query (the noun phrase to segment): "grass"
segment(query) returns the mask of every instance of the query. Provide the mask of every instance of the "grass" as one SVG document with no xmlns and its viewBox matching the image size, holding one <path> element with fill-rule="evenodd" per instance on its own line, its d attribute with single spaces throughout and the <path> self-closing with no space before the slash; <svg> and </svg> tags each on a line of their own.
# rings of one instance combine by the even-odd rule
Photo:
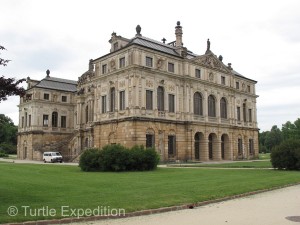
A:
<svg viewBox="0 0 300 225">
<path fill-rule="evenodd" d="M 263 153 L 265 154 L 261 153 L 259 155 L 259 159 L 262 160 L 270 160 L 270 153 Z"/>
<path fill-rule="evenodd" d="M 45 219 L 54 219 L 55 217 L 45 216 L 25 216 L 23 206 L 28 206 L 32 209 L 36 209 L 44 207 L 54 208 L 58 212 L 56 218 L 61 216 L 60 210 L 62 206 L 68 206 L 71 208 L 93 209 L 99 206 L 108 206 L 111 208 L 124 208 L 126 212 L 191 203 L 224 197 L 252 191 L 292 184 L 300 182 L 300 173 L 293 171 L 263 170 L 238 170 L 234 169 L 220 170 L 187 168 L 183 169 L 175 168 L 160 168 L 154 171 L 146 172 L 100 173 L 102 172 L 89 173 L 83 172 L 77 167 L 73 166 L 0 163 L 0 223 L 11 222 L 16 222 Z M 19 214 L 14 217 L 7 216 L 7 211 L 8 207 L 13 205 L 19 209 Z"/>
<path fill-rule="evenodd" d="M 203 164 L 199 163 L 195 164 L 171 164 L 168 166 L 173 167 L 199 167 L 218 168 L 254 168 L 259 169 L 268 168 L 272 168 L 272 165 L 270 161 L 249 161 L 245 162 L 230 162 L 226 163 L 208 164 Z"/>
</svg>

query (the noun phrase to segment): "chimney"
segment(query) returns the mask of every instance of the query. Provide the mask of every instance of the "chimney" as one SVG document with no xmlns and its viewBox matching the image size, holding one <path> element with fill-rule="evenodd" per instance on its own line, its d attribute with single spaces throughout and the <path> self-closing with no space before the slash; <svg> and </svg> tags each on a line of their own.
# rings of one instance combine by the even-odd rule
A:
<svg viewBox="0 0 300 225">
<path fill-rule="evenodd" d="M 182 40 L 182 36 L 183 32 L 182 31 L 182 27 L 180 25 L 180 20 L 179 22 L 178 20 L 177 25 L 175 28 L 176 42 L 176 47 L 182 47 L 183 45 Z"/>
</svg>

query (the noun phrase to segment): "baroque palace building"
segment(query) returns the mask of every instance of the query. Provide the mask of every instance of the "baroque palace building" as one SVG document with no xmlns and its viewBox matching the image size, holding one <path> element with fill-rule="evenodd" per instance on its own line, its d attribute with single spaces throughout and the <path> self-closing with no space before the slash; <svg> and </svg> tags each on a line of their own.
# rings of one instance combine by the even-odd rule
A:
<svg viewBox="0 0 300 225">
<path fill-rule="evenodd" d="M 109 42 L 111 46 L 110 53 L 93 60 L 89 60 L 89 69 L 75 81 L 51 77 L 48 69 L 46 78 L 38 81 L 27 78 L 28 87 L 25 96 L 20 99 L 19 112 L 18 159 L 28 159 L 41 160 L 43 151 L 60 151 L 67 160 L 75 160 L 86 148 L 95 147 L 102 147 L 108 144 L 120 144 L 130 147 L 137 144 L 155 148 L 160 155 L 162 161 L 195 161 L 252 159 L 258 157 L 258 132 L 257 123 L 255 81 L 245 77 L 232 69 L 231 64 L 225 65 L 222 56 L 217 57 L 212 51 L 208 40 L 205 54 L 197 55 L 190 51 L 183 45 L 181 25 L 178 21 L 175 29 L 176 41 L 169 43 L 164 39 L 160 42 L 142 36 L 140 26 L 136 26 L 136 35 L 131 40 L 113 33 Z"/>
</svg>

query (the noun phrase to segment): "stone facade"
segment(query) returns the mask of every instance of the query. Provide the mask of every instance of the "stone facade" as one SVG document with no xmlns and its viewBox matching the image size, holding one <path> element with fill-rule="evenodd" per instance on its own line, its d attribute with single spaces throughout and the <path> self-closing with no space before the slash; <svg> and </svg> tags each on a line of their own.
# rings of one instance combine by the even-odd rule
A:
<svg viewBox="0 0 300 225">
<path fill-rule="evenodd" d="M 67 143 L 61 151 L 71 159 L 79 155 L 85 149 L 89 147 L 102 147 L 107 144 L 119 143 L 129 147 L 137 144 L 155 148 L 160 155 L 162 161 L 178 160 L 183 161 L 234 160 L 256 158 L 258 154 L 258 131 L 257 127 L 255 81 L 243 76 L 232 69 L 231 64 L 225 65 L 221 56 L 217 57 L 212 51 L 208 39 L 206 53 L 198 56 L 185 48 L 182 43 L 182 28 L 179 22 L 175 28 L 176 41 L 166 44 L 142 36 L 140 27 L 137 27 L 137 35 L 131 39 L 126 39 L 114 33 L 109 41 L 111 45 L 110 53 L 89 62 L 89 70 L 79 77 L 76 92 L 69 92 L 71 101 L 66 104 L 32 100 L 29 108 L 39 107 L 33 113 L 37 126 L 33 127 L 19 128 L 19 142 L 18 150 L 19 158 L 24 158 L 24 141 L 27 140 L 27 146 L 34 146 L 33 139 L 37 143 L 43 142 L 43 135 L 31 133 L 31 137 L 26 139 L 27 131 L 43 132 L 51 135 L 58 131 L 49 126 L 45 128 L 41 126 L 42 116 L 46 111 L 50 113 L 54 111 L 61 115 L 65 112 L 68 122 L 68 127 L 59 135 L 54 135 L 57 139 L 45 136 L 49 141 L 48 148 L 53 145 L 55 141 L 59 143 L 63 141 Z M 20 120 L 25 116 L 27 103 L 20 101 Z M 29 158 L 33 155 L 31 151 L 44 151 L 43 147 L 39 149 L 28 147 L 27 152 Z M 59 90 L 53 90 L 52 95 L 61 96 Z M 32 84 L 33 88 L 27 90 L 34 90 L 37 84 Z M 38 159 L 40 154 L 32 157 Z"/>
</svg>

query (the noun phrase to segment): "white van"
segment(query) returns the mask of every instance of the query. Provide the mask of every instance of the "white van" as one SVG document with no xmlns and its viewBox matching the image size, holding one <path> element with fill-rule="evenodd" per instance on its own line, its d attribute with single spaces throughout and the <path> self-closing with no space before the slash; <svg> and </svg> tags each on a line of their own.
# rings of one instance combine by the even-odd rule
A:
<svg viewBox="0 0 300 225">
<path fill-rule="evenodd" d="M 62 163 L 63 159 L 62 155 L 58 152 L 44 152 L 43 155 L 43 159 L 44 163 L 48 162 L 55 163 L 53 162 L 58 162 Z"/>
</svg>

